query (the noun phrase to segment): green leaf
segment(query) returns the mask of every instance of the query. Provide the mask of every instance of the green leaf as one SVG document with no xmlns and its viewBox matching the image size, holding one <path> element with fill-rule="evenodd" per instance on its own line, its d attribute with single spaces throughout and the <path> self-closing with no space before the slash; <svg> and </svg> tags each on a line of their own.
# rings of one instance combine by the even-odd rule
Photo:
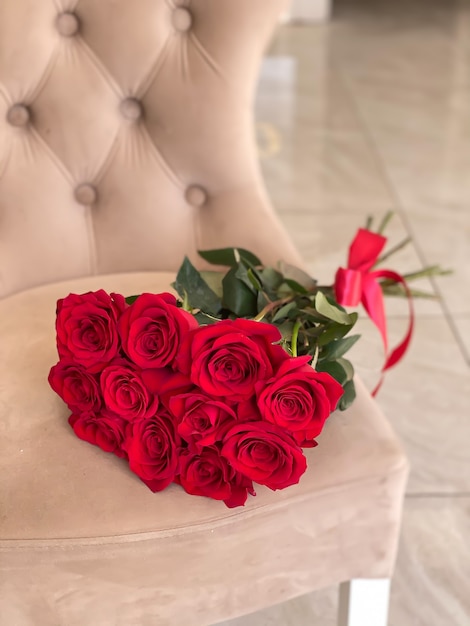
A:
<svg viewBox="0 0 470 626">
<path fill-rule="evenodd" d="M 303 314 L 301 309 L 297 308 L 293 308 L 290 312 L 289 310 L 288 317 L 290 319 L 294 319 L 303 318 Z M 305 323 L 309 322 L 307 321 L 309 320 L 305 320 Z"/>
<path fill-rule="evenodd" d="M 279 299 L 283 299 L 287 297 L 290 297 L 294 295 L 294 293 L 291 287 L 284 281 L 278 288 L 276 297 Z"/>
<path fill-rule="evenodd" d="M 224 272 L 216 271 L 201 271 L 200 274 L 203 279 L 215 294 L 221 299 L 223 292 L 222 282 L 224 274 Z"/>
<path fill-rule="evenodd" d="M 267 267 L 260 271 L 259 275 L 266 291 L 273 293 L 275 293 L 284 280 L 283 275 L 271 267 Z"/>
<path fill-rule="evenodd" d="M 352 380 L 354 376 L 354 369 L 352 363 L 348 360 L 343 358 L 339 358 L 335 361 L 342 366 L 346 373 L 347 377 L 348 380 Z"/>
<path fill-rule="evenodd" d="M 286 278 L 285 282 L 289 287 L 290 289 L 296 293 L 303 294 L 309 294 L 308 290 L 295 280 Z"/>
<path fill-rule="evenodd" d="M 302 309 L 302 316 L 305 316 L 305 319 L 312 322 L 324 325 L 332 323 L 324 319 L 326 318 L 321 315 L 312 307 L 307 306 Z"/>
<path fill-rule="evenodd" d="M 237 276 L 238 268 L 233 266 L 223 278 L 223 307 L 229 310 L 239 317 L 254 317 L 257 313 L 257 293 L 242 280 Z"/>
<path fill-rule="evenodd" d="M 255 292 L 259 289 L 256 286 L 260 284 L 256 274 L 250 267 L 245 265 L 244 261 L 240 261 L 233 269 L 235 270 L 235 276 L 240 280 L 251 290 Z"/>
<path fill-rule="evenodd" d="M 324 327 L 320 326 L 311 326 L 303 330 L 303 333 L 309 337 L 316 339 L 324 332 Z"/>
<path fill-rule="evenodd" d="M 279 262 L 279 268 L 280 272 L 284 275 L 285 279 L 289 279 L 293 281 L 300 285 L 308 291 L 312 291 L 317 286 L 317 281 L 313 279 L 310 275 L 301 269 L 297 267 L 290 264 L 283 262 Z"/>
<path fill-rule="evenodd" d="M 280 319 L 288 317 L 289 312 L 296 308 L 297 308 L 297 304 L 294 300 L 282 306 L 275 314 L 272 319 L 272 323 L 274 323 Z"/>
<path fill-rule="evenodd" d="M 257 312 L 258 312 L 262 311 L 267 304 L 269 304 L 270 300 L 268 299 L 263 291 L 259 291 L 257 295 Z"/>
<path fill-rule="evenodd" d="M 340 400 L 337 408 L 341 411 L 345 410 L 352 404 L 356 397 L 355 385 L 353 380 L 349 380 L 344 386 L 344 391 L 343 395 Z"/>
<path fill-rule="evenodd" d="M 325 372 L 329 374 L 343 386 L 347 383 L 348 379 L 347 373 L 341 363 L 337 361 L 319 361 L 316 366 L 316 370 L 320 372 Z"/>
<path fill-rule="evenodd" d="M 289 345 L 291 341 L 294 324 L 295 323 L 289 320 L 286 320 L 281 324 L 277 326 L 282 335 L 284 339 L 288 341 Z"/>
<path fill-rule="evenodd" d="M 360 335 L 351 335 L 351 336 L 340 339 L 335 340 L 328 344 L 323 351 L 323 356 L 329 359 L 336 359 L 343 356 L 358 340 L 360 337 Z"/>
<path fill-rule="evenodd" d="M 340 308 L 339 305 L 335 305 L 331 304 L 323 293 L 320 291 L 316 293 L 315 302 L 315 307 L 318 312 L 325 317 L 334 321 L 340 324 L 349 325 L 351 324 L 351 320 L 349 314 Z"/>
<path fill-rule="evenodd" d="M 129 305 L 133 304 L 137 299 L 138 299 L 139 295 L 133 295 L 125 298 L 125 302 Z"/>
<path fill-rule="evenodd" d="M 247 276 L 250 281 L 251 285 L 255 288 L 256 292 L 262 290 L 262 286 L 260 281 L 256 273 L 252 268 L 248 268 L 246 274 L 247 272 Z"/>
<path fill-rule="evenodd" d="M 260 260 L 252 253 L 242 248 L 221 248 L 223 249 L 202 250 L 204 251 L 199 250 L 198 253 L 202 258 L 212 264 L 233 267 L 239 264 L 240 258 L 245 260 L 249 265 L 258 266 L 262 264 Z"/>
<path fill-rule="evenodd" d="M 199 309 L 207 313 L 217 316 L 222 308 L 222 304 L 220 299 L 203 279 L 199 271 L 195 268 L 186 256 L 178 272 L 174 286 L 181 298 L 187 299 L 191 307 Z"/>
<path fill-rule="evenodd" d="M 199 325 L 206 325 L 213 324 L 221 320 L 218 318 L 208 315 L 205 313 L 201 311 L 197 312 L 199 313 L 193 314 L 194 319 L 195 318 Z"/>
<path fill-rule="evenodd" d="M 353 324 L 349 325 L 345 325 L 334 323 L 329 324 L 319 338 L 319 346 L 325 346 L 335 340 L 340 339 L 346 335 L 352 328 L 354 324 L 357 319 L 357 313 L 351 314 L 356 316 Z"/>
</svg>

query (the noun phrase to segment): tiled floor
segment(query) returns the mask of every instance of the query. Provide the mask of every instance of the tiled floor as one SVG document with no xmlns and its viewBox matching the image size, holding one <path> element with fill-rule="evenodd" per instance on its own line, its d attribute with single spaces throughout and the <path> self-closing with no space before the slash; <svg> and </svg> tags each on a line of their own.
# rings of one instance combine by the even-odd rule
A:
<svg viewBox="0 0 470 626">
<path fill-rule="evenodd" d="M 258 136 L 263 169 L 272 200 L 313 273 L 326 281 L 343 261 L 350 238 L 368 214 L 379 216 L 393 208 L 397 215 L 388 232 L 394 244 L 409 233 L 414 244 L 390 261 L 397 270 L 418 268 L 434 262 L 455 269 L 453 276 L 419 284 L 437 294 L 438 300 L 418 302 L 417 331 L 407 360 L 389 374 L 378 400 L 405 444 L 412 466 L 405 509 L 402 538 L 392 590 L 390 626 L 468 626 L 470 622 L 470 369 L 470 3 L 461 1 L 415 0 L 387 1 L 337 0 L 332 23 L 313 27 L 281 26 L 263 67 L 257 102 Z M 232 622 L 230 626 L 331 626 L 335 623 L 337 589 L 329 589 Z M 356 367 L 372 388 L 380 362 L 380 344 L 373 327 L 363 320 L 364 338 L 355 355 Z M 391 336 L 398 338 L 405 328 L 405 304 L 400 301 L 389 306 Z"/>
</svg>

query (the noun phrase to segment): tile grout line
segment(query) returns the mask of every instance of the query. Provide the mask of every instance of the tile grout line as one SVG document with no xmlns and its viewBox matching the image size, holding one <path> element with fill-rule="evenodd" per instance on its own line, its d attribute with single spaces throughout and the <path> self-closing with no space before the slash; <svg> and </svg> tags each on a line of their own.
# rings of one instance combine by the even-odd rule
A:
<svg viewBox="0 0 470 626">
<path fill-rule="evenodd" d="M 405 493 L 405 499 L 415 499 L 430 498 L 439 499 L 462 498 L 470 498 L 470 492 L 463 491 L 461 492 L 452 492 L 448 493 L 444 492 L 425 492 Z"/>
<path fill-rule="evenodd" d="M 397 209 L 408 233 L 411 237 L 413 246 L 419 259 L 423 266 L 428 265 L 426 258 L 416 238 L 398 194 L 391 180 L 387 169 L 372 133 L 364 119 L 359 105 L 350 87 L 349 82 L 344 73 L 337 63 L 334 63 L 335 70 L 349 98 L 365 138 L 375 157 L 378 167 L 381 172 L 384 182 L 393 201 L 392 203 Z M 447 306 L 437 283 L 434 277 L 428 277 L 438 298 L 443 315 L 448 325 L 460 351 L 466 363 L 470 368 L 470 355 L 462 341 L 460 334 L 450 311 Z"/>
</svg>

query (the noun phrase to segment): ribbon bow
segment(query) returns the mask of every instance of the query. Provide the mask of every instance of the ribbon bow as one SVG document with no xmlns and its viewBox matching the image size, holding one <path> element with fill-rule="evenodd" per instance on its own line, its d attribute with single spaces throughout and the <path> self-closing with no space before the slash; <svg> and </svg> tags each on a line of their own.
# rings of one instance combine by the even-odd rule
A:
<svg viewBox="0 0 470 626">
<path fill-rule="evenodd" d="M 361 302 L 370 318 L 381 334 L 385 355 L 385 362 L 382 368 L 379 382 L 372 393 L 375 397 L 383 381 L 384 373 L 403 358 L 411 340 L 414 323 L 414 313 L 411 293 L 403 277 L 399 274 L 390 270 L 371 271 L 386 243 L 387 239 L 381 235 L 365 229 L 359 229 L 349 248 L 347 268 L 339 268 L 336 274 L 334 288 L 337 302 L 344 306 L 356 306 Z M 409 311 L 409 321 L 407 333 L 404 338 L 394 349 L 389 352 L 386 317 L 382 290 L 379 281 L 382 277 L 403 285 L 408 299 Z"/>
</svg>

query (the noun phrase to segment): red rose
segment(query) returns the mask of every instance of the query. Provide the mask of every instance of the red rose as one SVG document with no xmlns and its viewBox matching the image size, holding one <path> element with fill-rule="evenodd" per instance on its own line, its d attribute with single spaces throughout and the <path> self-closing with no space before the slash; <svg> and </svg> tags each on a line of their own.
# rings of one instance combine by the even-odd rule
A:
<svg viewBox="0 0 470 626">
<path fill-rule="evenodd" d="M 132 361 L 143 369 L 152 368 L 161 368 L 172 364 L 179 349 L 181 340 L 189 330 L 198 326 L 197 322 L 193 316 L 176 305 L 176 298 L 168 293 L 156 294 L 144 293 L 128 308 L 119 320 L 119 330 L 124 351 Z"/>
<path fill-rule="evenodd" d="M 199 393 L 189 393 L 175 396 L 170 400 L 170 411 L 176 418 L 178 422 L 177 431 L 186 442 L 194 442 L 199 447 L 210 446 L 221 439 L 230 425 L 236 422 L 236 416 L 233 410 L 223 403 Z"/>
<path fill-rule="evenodd" d="M 243 505 L 247 498 L 247 493 L 255 494 L 252 481 L 234 471 L 226 459 L 221 456 L 219 450 L 214 447 L 205 447 L 198 454 L 194 454 L 188 450 L 182 451 L 180 455 L 180 472 L 178 480 L 188 494 L 206 496 L 218 500 L 222 500 L 230 508 Z"/>
<path fill-rule="evenodd" d="M 167 368 L 151 369 L 141 371 L 142 380 L 149 391 L 158 395 L 161 403 L 168 409 L 170 404 L 171 398 L 176 395 L 190 392 L 194 387 L 189 378 L 183 374 Z"/>
<path fill-rule="evenodd" d="M 238 403 L 234 406 L 234 410 L 236 413 L 238 421 L 244 423 L 254 421 L 258 421 L 263 420 L 259 410 L 257 403 L 256 396 L 253 396 L 248 399 L 244 401 Z"/>
<path fill-rule="evenodd" d="M 81 295 L 71 294 L 57 303 L 57 317 L 56 321 L 57 343 L 58 352 L 61 358 L 68 358 L 94 372 L 98 371 L 118 354 L 119 348 L 119 339 L 117 329 L 117 319 L 126 306 L 123 296 L 116 294 L 109 295 L 103 289 L 95 292 L 89 292 Z"/>
<path fill-rule="evenodd" d="M 281 339 L 280 331 L 273 325 L 242 319 L 224 320 L 212 325 L 198 328 L 187 338 L 177 359 L 177 367 L 184 373 L 189 374 L 193 383 L 211 396 L 228 397 L 234 401 L 247 399 L 254 394 L 255 384 L 271 377 L 275 368 L 282 357 L 281 353 L 288 357 L 281 347 L 271 345 Z"/>
<path fill-rule="evenodd" d="M 63 400 L 74 413 L 85 413 L 90 412 L 97 413 L 101 409 L 102 403 L 98 381 L 95 375 L 91 374 L 81 366 L 67 360 L 61 360 L 56 365 L 51 368 L 48 379 L 49 383 L 52 388 Z"/>
<path fill-rule="evenodd" d="M 134 367 L 122 359 L 106 367 L 101 374 L 100 383 L 103 398 L 106 409 L 112 414 L 129 421 L 134 419 L 150 417 L 155 414 L 159 404 L 158 396 L 149 392 L 141 377 Z"/>
<path fill-rule="evenodd" d="M 174 480 L 178 467 L 177 446 L 178 442 L 172 418 L 164 412 L 151 418 L 132 421 L 128 426 L 124 448 L 128 454 L 130 469 L 154 492 L 163 490 Z"/>
<path fill-rule="evenodd" d="M 327 418 L 335 408 L 343 393 L 343 387 L 328 374 L 315 371 L 308 363 L 310 357 L 299 357 L 289 359 L 282 364 L 275 376 L 265 384 L 257 387 L 259 409 L 264 419 L 290 432 L 294 437 L 299 445 L 306 446 L 314 445 L 313 438 L 319 435 Z"/>
<path fill-rule="evenodd" d="M 106 452 L 111 452 L 122 458 L 127 458 L 127 455 L 122 448 L 125 430 L 125 422 L 118 418 L 114 418 L 103 416 L 98 416 L 91 414 L 86 414 L 78 415 L 72 414 L 69 419 L 69 422 L 77 436 L 81 439 L 99 447 Z"/>
<path fill-rule="evenodd" d="M 235 470 L 257 483 L 264 485 L 273 490 L 282 489 L 299 482 L 300 477 L 307 469 L 306 459 L 301 449 L 290 435 L 282 430 L 278 426 L 264 422 L 250 422 L 246 424 L 239 424 L 231 428 L 225 435 L 221 453 Z"/>
</svg>

